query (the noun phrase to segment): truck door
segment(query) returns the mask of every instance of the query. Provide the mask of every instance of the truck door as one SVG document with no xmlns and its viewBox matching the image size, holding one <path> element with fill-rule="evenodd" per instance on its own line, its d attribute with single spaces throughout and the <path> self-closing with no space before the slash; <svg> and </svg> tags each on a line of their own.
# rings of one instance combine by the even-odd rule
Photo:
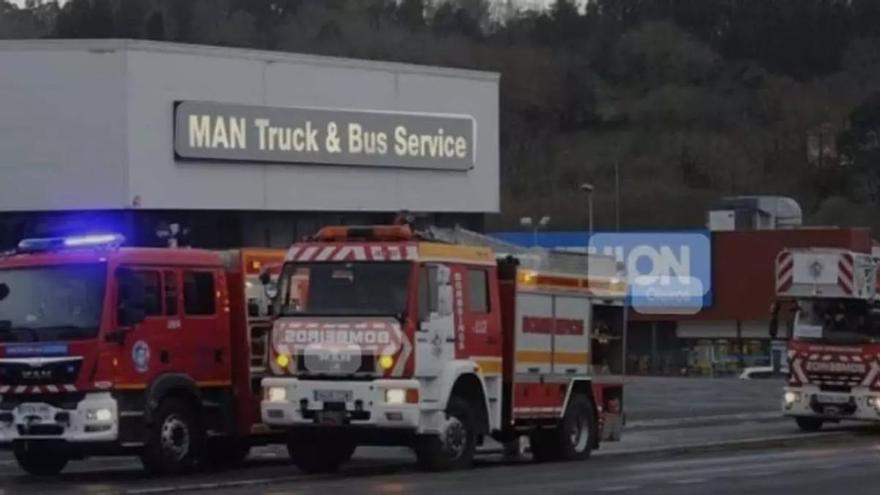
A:
<svg viewBox="0 0 880 495">
<path fill-rule="evenodd" d="M 166 315 L 163 281 L 163 272 L 157 268 L 129 266 L 133 276 L 137 278 L 143 288 L 145 320 L 133 328 L 125 341 L 125 350 L 119 360 L 119 368 L 123 383 L 134 386 L 147 385 L 156 376 L 172 368 L 170 351 L 175 345 L 175 335 L 168 333 L 169 321 L 175 319 Z M 123 300 L 126 287 L 120 284 L 117 291 L 117 300 Z"/>
<path fill-rule="evenodd" d="M 186 350 L 187 372 L 198 382 L 227 382 L 231 376 L 231 357 L 229 351 L 229 310 L 225 292 L 225 278 L 222 273 L 207 269 L 185 269 L 182 274 L 183 298 L 183 313 L 181 317 L 182 331 L 180 346 Z M 215 386 L 222 383 L 210 383 Z"/>
</svg>

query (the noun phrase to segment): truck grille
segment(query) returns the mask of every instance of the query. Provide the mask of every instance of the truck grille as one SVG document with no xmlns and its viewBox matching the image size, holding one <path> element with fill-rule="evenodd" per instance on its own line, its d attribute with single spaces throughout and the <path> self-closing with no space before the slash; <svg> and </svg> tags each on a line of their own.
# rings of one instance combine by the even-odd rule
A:
<svg viewBox="0 0 880 495">
<path fill-rule="evenodd" d="M 73 358 L 60 361 L 45 362 L 41 363 L 38 359 L 31 362 L 9 361 L 0 361 L 0 384 L 13 386 L 24 385 L 59 384 L 74 383 L 79 374 L 82 364 L 82 358 Z"/>
<path fill-rule="evenodd" d="M 359 366 L 352 372 L 342 372 L 334 371 L 331 363 L 325 366 L 314 360 L 310 360 L 308 367 L 303 353 L 296 356 L 296 368 L 297 374 L 303 375 L 314 374 L 325 374 L 348 375 L 352 374 L 361 375 L 367 374 L 371 375 L 375 374 L 376 362 L 375 356 L 371 355 L 364 355 L 360 357 L 361 361 Z"/>
</svg>

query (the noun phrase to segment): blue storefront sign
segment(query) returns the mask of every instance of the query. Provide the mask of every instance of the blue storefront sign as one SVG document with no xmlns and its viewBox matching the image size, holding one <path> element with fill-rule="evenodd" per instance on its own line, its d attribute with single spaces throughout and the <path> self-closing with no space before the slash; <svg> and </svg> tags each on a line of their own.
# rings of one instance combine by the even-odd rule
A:
<svg viewBox="0 0 880 495">
<path fill-rule="evenodd" d="M 712 304 L 711 264 L 711 238 L 708 231 L 665 232 L 647 232 L 634 232 L 595 233 L 591 236 L 582 232 L 516 232 L 498 233 L 492 235 L 505 241 L 524 246 L 538 245 L 550 249 L 584 252 L 614 256 L 626 269 L 629 287 L 628 302 L 635 311 L 651 314 L 694 314 Z"/>
</svg>

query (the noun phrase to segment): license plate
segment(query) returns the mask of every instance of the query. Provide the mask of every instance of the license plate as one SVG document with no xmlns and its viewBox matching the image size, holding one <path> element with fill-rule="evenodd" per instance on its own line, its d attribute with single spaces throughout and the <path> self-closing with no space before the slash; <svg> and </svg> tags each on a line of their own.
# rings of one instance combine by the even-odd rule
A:
<svg viewBox="0 0 880 495">
<path fill-rule="evenodd" d="M 841 414 L 841 409 L 835 406 L 828 406 L 823 408 L 823 411 L 826 416 L 830 416 L 832 417 L 837 416 Z"/>
<path fill-rule="evenodd" d="M 27 417 L 30 417 L 34 416 L 43 419 L 47 419 L 51 418 L 52 409 L 49 405 L 43 404 L 21 404 L 18 409 L 20 414 Z"/>
<path fill-rule="evenodd" d="M 340 426 L 344 424 L 346 417 L 344 411 L 319 411 L 316 416 L 316 420 L 318 424 L 330 426 Z"/>
<path fill-rule="evenodd" d="M 352 392 L 343 390 L 316 390 L 314 393 L 314 400 L 320 402 L 350 402 L 352 399 Z"/>
<path fill-rule="evenodd" d="M 834 395 L 818 394 L 816 397 L 817 402 L 821 403 L 830 404 L 846 404 L 850 402 L 850 397 L 845 395 Z"/>
</svg>

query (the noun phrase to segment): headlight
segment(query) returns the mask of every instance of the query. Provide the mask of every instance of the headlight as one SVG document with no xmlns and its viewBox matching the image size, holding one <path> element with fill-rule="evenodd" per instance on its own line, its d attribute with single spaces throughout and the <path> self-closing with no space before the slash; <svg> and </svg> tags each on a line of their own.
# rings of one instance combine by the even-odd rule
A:
<svg viewBox="0 0 880 495">
<path fill-rule="evenodd" d="M 282 387 L 269 387 L 267 393 L 267 398 L 269 402 L 284 402 L 287 400 L 286 393 L 286 388 Z"/>
<path fill-rule="evenodd" d="M 86 410 L 86 420 L 91 421 L 104 422 L 111 421 L 113 417 L 113 413 L 110 409 L 102 408 L 100 409 Z"/>
<path fill-rule="evenodd" d="M 800 400 L 800 393 L 792 391 L 786 391 L 783 398 L 786 405 L 790 405 Z"/>
<path fill-rule="evenodd" d="M 880 411 L 880 397 L 869 397 L 868 400 L 868 405 L 873 407 L 879 411 Z"/>
<path fill-rule="evenodd" d="M 404 404 L 406 400 L 406 391 L 403 389 L 387 389 L 385 395 L 386 403 L 391 404 Z"/>
</svg>

